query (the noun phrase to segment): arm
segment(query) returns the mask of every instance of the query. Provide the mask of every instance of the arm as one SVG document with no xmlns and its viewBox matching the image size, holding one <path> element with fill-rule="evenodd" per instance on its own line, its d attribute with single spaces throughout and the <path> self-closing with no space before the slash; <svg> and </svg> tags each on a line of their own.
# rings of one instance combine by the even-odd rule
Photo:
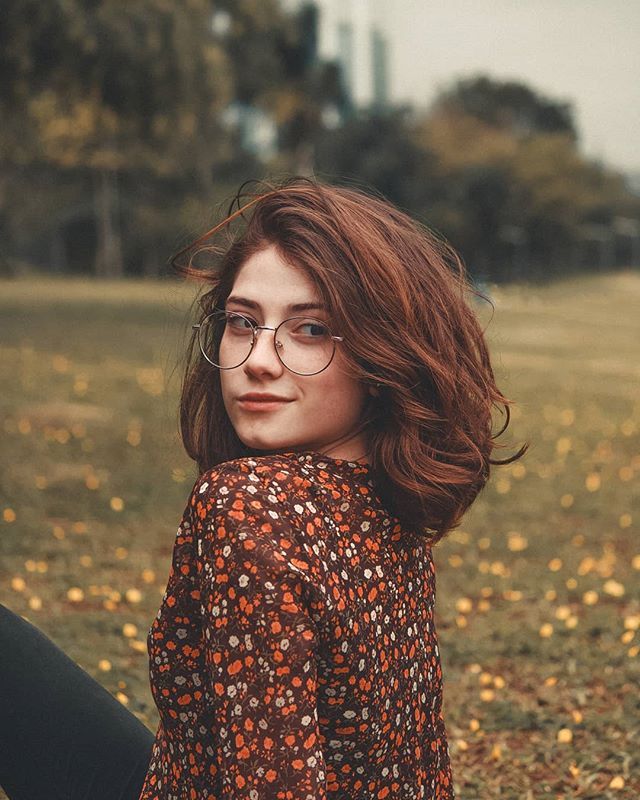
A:
<svg viewBox="0 0 640 800">
<path fill-rule="evenodd" d="M 272 489 L 251 481 L 247 474 L 235 471 L 201 483 L 193 514 L 198 554 L 197 567 L 206 648 L 207 694 L 211 704 L 211 719 L 222 749 L 221 782 L 224 797 L 246 800 L 326 800 L 325 765 L 321 747 L 316 700 L 317 687 L 316 628 L 307 606 L 305 588 L 308 578 L 304 556 L 296 547 L 291 528 Z"/>
</svg>

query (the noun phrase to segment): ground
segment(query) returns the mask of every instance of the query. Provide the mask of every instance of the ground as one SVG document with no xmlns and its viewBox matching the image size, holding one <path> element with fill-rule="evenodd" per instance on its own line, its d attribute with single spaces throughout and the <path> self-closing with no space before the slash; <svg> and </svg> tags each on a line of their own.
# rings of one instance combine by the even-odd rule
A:
<svg viewBox="0 0 640 800">
<path fill-rule="evenodd" d="M 459 526 L 434 551 L 437 568 L 437 620 L 445 683 L 445 711 L 457 797 L 461 800 L 512 798 L 518 800 L 635 798 L 640 796 L 640 545 L 638 541 L 640 449 L 640 273 L 627 271 L 560 281 L 545 287 L 521 285 L 491 288 L 492 305 L 473 301 L 489 342 L 498 388 L 513 401 L 511 423 L 494 458 L 505 458 L 528 440 L 530 451 L 513 465 L 493 467 L 490 481 Z M 177 412 L 181 365 L 193 315 L 189 310 L 195 289 L 168 282 L 113 283 L 37 278 L 0 281 L 0 357 L 2 454 L 0 464 L 0 600 L 38 626 L 154 731 L 158 720 L 148 684 L 146 635 L 166 585 L 175 531 L 197 472 L 179 442 Z M 505 419 L 496 411 L 496 431 Z"/>
</svg>

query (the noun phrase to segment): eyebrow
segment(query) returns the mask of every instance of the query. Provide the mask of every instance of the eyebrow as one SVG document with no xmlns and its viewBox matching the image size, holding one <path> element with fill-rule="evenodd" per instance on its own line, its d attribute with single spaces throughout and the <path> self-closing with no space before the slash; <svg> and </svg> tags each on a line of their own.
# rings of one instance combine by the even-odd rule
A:
<svg viewBox="0 0 640 800">
<path fill-rule="evenodd" d="M 315 301 L 288 305 L 288 309 L 295 312 L 313 310 L 325 310 L 326 308 L 324 304 Z M 255 301 L 235 295 L 232 295 L 227 298 L 227 303 L 235 303 L 252 309 L 259 310 L 261 308 L 259 303 Z"/>
</svg>

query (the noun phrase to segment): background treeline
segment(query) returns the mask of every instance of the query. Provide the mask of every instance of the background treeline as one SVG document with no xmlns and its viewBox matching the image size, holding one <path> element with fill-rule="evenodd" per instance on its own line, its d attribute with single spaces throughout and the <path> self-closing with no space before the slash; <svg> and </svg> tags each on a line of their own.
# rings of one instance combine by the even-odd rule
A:
<svg viewBox="0 0 640 800">
<path fill-rule="evenodd" d="M 367 183 L 448 238 L 459 249 L 475 278 L 502 281 L 516 278 L 545 279 L 556 274 L 640 263 L 640 198 L 630 191 L 623 176 L 582 156 L 572 108 L 519 83 L 499 82 L 483 76 L 460 80 L 444 90 L 426 112 L 398 106 L 355 109 L 349 101 L 337 65 L 316 59 L 313 5 L 302 5 L 296 13 L 286 13 L 276 0 L 128 0 L 3 0 L 0 21 L 0 273 L 17 274 L 33 268 L 110 276 L 166 273 L 168 256 L 193 235 L 212 224 L 224 201 L 247 179 L 311 172 L 326 180 Z"/>
</svg>

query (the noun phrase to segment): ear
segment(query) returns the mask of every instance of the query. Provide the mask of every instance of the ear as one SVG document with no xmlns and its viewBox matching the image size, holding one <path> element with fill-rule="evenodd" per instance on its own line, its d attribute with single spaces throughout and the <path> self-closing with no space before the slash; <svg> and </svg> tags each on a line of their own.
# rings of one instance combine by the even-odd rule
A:
<svg viewBox="0 0 640 800">
<path fill-rule="evenodd" d="M 380 395 L 380 389 L 381 383 L 377 383 L 372 386 L 370 386 L 368 390 L 370 395 L 374 397 L 379 397 Z"/>
</svg>

